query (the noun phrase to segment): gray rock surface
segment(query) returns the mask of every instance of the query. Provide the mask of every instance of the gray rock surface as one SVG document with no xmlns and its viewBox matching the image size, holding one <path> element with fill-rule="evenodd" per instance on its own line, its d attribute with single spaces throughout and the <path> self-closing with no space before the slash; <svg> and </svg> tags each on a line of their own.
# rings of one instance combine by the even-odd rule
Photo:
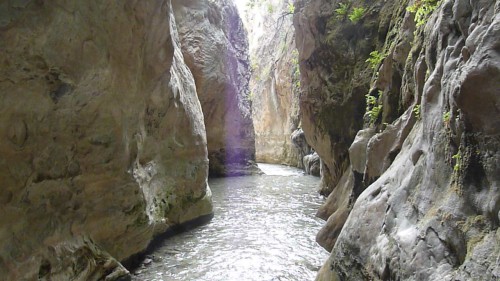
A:
<svg viewBox="0 0 500 281">
<path fill-rule="evenodd" d="M 304 169 L 304 164 L 303 160 L 305 156 L 311 154 L 312 150 L 307 141 L 303 130 L 299 128 L 292 132 L 291 136 L 291 140 L 296 149 L 297 149 L 299 157 L 297 167 L 300 168 Z"/>
<path fill-rule="evenodd" d="M 249 90 L 250 68 L 248 57 L 248 46 L 247 35 L 243 27 L 242 21 L 234 4 L 231 0 L 212 1 L 206 0 L 188 1 L 172 0 L 175 11 L 175 15 L 178 22 L 183 55 L 194 76 L 198 95 L 202 106 L 207 134 L 209 165 L 209 176 L 231 176 L 251 174 L 259 171 L 255 163 L 255 136 L 252 115 L 251 105 L 248 99 Z"/>
<path fill-rule="evenodd" d="M 305 117 L 310 116 L 310 124 L 303 119 L 305 135 L 329 168 L 325 183 L 331 183 L 334 187 L 327 201 L 317 214 L 328 222 L 318 235 L 318 241 L 333 253 L 318 274 L 317 280 L 494 280 L 500 279 L 500 212 L 500 156 L 498 149 L 500 142 L 499 116 L 500 108 L 500 56 L 498 48 L 500 37 L 500 1 L 444 0 L 417 26 L 414 14 L 406 9 L 419 1 L 376 1 L 368 7 L 359 22 L 351 22 L 347 17 L 339 17 L 335 11 L 340 1 L 298 1 L 295 20 L 305 95 L 300 104 Z M 341 115 L 354 103 L 358 104 L 365 93 L 375 96 L 375 103 L 364 108 L 350 110 L 350 116 Z M 371 66 L 365 62 L 372 50 L 377 50 L 384 59 Z M 351 1 L 349 13 L 356 7 L 365 5 L 364 1 Z M 380 114 L 372 119 L 370 114 L 375 106 L 380 106 Z M 366 128 L 355 136 L 356 127 Z M 327 46 L 335 46 L 334 50 L 327 50 Z"/>
<path fill-rule="evenodd" d="M 298 62 L 298 53 L 295 47 L 294 32 L 292 20 L 294 14 L 290 12 L 288 1 L 278 0 L 255 2 L 253 6 L 248 8 L 244 14 L 249 35 L 252 73 L 250 84 L 253 112 L 252 116 L 256 135 L 256 157 L 259 162 L 282 164 L 302 167 L 302 155 L 293 144 L 291 138 L 292 133 L 300 126 L 299 113 L 299 102 L 300 90 Z"/>
<path fill-rule="evenodd" d="M 152 237 L 172 226 L 212 213 L 211 194 L 206 182 L 208 169 L 205 127 L 193 77 L 183 58 L 170 1 L 1 1 L 0 6 L 0 121 L 0 178 L 3 186 L 0 191 L 0 276 L 5 280 L 116 280 L 129 274 L 118 262 L 145 249 Z"/>
<path fill-rule="evenodd" d="M 321 163 L 320 165 L 321 160 L 317 153 L 313 153 L 313 154 L 306 155 L 303 160 L 305 171 L 308 174 L 319 177 L 320 175 L 320 171 Z"/>
<path fill-rule="evenodd" d="M 378 15 L 370 13 L 358 24 L 343 24 L 348 16 L 339 19 L 334 11 L 340 1 L 311 1 L 301 0 L 295 2 L 296 12 L 294 16 L 294 24 L 296 32 L 296 44 L 299 51 L 299 56 L 302 94 L 300 98 L 301 122 L 308 142 L 323 160 L 322 185 L 321 193 L 325 195 L 330 194 L 338 183 L 345 169 L 349 166 L 348 149 L 354 138 L 363 125 L 364 105 L 365 95 L 368 91 L 371 72 L 366 70 L 366 59 L 377 43 L 377 38 L 373 38 L 377 31 L 377 27 L 374 23 L 378 21 Z M 362 1 L 352 1 L 351 6 Z"/>
</svg>

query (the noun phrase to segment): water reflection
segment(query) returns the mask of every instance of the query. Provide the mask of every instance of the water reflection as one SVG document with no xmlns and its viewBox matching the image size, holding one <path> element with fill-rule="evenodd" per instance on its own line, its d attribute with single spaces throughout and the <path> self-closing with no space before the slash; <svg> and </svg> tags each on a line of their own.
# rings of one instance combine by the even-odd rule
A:
<svg viewBox="0 0 500 281">
<path fill-rule="evenodd" d="M 193 281 L 226 281 L 230 280 L 253 281 L 296 281 L 313 280 L 317 271 L 328 255 L 315 241 L 315 236 L 323 222 L 313 216 L 323 199 L 315 192 L 319 182 L 318 178 L 303 175 L 300 170 L 274 165 L 259 165 L 266 175 L 259 176 L 213 179 L 209 181 L 213 194 L 215 218 L 209 224 L 166 240 L 163 245 L 146 264 L 136 271 L 134 280 Z"/>
</svg>

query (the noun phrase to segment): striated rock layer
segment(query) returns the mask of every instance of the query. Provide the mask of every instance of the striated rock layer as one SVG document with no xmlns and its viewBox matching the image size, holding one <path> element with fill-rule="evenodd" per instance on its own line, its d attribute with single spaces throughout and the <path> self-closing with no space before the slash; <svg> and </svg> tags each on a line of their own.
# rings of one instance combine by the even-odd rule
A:
<svg viewBox="0 0 500 281">
<path fill-rule="evenodd" d="M 249 70 L 247 37 L 240 17 L 236 8 L 231 0 L 215 1 L 173 0 L 176 19 L 179 23 L 179 35 L 181 39 L 184 57 L 194 76 L 198 95 L 202 106 L 207 134 L 209 165 L 209 176 L 230 176 L 250 174 L 258 172 L 255 162 L 255 139 L 251 107 L 248 99 L 250 74 Z"/>
<path fill-rule="evenodd" d="M 170 1 L 4 1 L 0 6 L 0 139 L 0 177 L 2 184 L 0 192 L 0 276 L 6 280 L 116 280 L 129 274 L 118 262 L 145 249 L 153 236 L 173 226 L 212 213 L 211 194 L 206 182 L 208 167 L 205 128 L 192 74 L 184 62 Z"/>
<path fill-rule="evenodd" d="M 247 8 L 245 15 L 250 41 L 250 52 L 252 71 L 252 77 L 250 81 L 251 93 L 250 95 L 253 107 L 253 120 L 255 128 L 256 156 L 259 162 L 282 164 L 303 167 L 302 159 L 305 155 L 292 143 L 292 134 L 300 125 L 298 100 L 300 93 L 300 88 L 298 62 L 298 53 L 295 47 L 294 30 L 292 21 L 293 12 L 289 10 L 289 1 L 277 0 L 262 2 L 257 2 Z"/>
<path fill-rule="evenodd" d="M 429 1 L 350 1 L 346 14 L 342 15 L 340 1 L 304 1 L 296 2 L 298 10 L 294 18 L 301 61 L 302 84 L 305 93 L 301 101 L 304 129 L 307 138 L 324 161 L 326 193 L 331 192 L 327 201 L 317 214 L 328 222 L 318 235 L 318 241 L 333 253 L 318 275 L 317 280 L 496 280 L 500 278 L 500 152 L 500 122 L 498 118 L 500 110 L 500 1 L 479 1 L 457 0 Z M 366 7 L 357 21 L 349 18 L 355 8 Z M 432 12 L 421 17 L 418 7 Z M 416 7 L 417 15 L 409 11 L 408 7 Z"/>
</svg>

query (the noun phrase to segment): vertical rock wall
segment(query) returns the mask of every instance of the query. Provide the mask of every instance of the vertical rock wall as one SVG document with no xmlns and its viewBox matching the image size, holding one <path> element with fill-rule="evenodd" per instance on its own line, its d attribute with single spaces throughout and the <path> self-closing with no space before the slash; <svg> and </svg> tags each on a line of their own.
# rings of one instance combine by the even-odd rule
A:
<svg viewBox="0 0 500 281">
<path fill-rule="evenodd" d="M 300 88 L 298 62 L 298 53 L 295 48 L 294 31 L 292 20 L 293 14 L 287 1 L 278 0 L 274 1 L 257 2 L 252 5 L 248 5 L 245 16 L 250 39 L 250 52 L 252 71 L 252 76 L 250 84 L 251 97 L 253 108 L 253 119 L 256 135 L 256 155 L 259 162 L 283 164 L 303 167 L 302 159 L 305 155 L 292 143 L 292 133 L 299 128 L 300 124 L 298 101 L 300 93 Z"/>
<path fill-rule="evenodd" d="M 333 191 L 318 214 L 329 221 L 317 237 L 322 246 L 332 251 L 331 257 L 319 273 L 317 280 L 495 280 L 500 278 L 500 230 L 500 169 L 500 135 L 498 119 L 500 108 L 500 52 L 498 48 L 500 28 L 500 2 L 456 0 L 430 1 L 349 1 L 346 15 L 340 15 L 341 1 L 304 1 L 296 2 L 298 10 L 295 19 L 305 97 L 301 101 L 301 109 L 310 122 L 303 120 L 305 134 L 324 161 L 331 177 L 324 180 L 332 185 Z M 358 7 L 366 7 L 358 21 L 351 21 L 348 16 Z M 426 9 L 432 12 L 419 18 L 407 8 Z M 373 50 L 381 57 L 371 63 L 366 62 Z M 339 123 L 345 124 L 339 131 Z"/>
<path fill-rule="evenodd" d="M 114 280 L 127 275 L 127 271 L 117 262 L 145 249 L 152 237 L 174 225 L 212 213 L 210 191 L 206 183 L 208 168 L 205 128 L 192 74 L 184 63 L 170 1 L 1 1 L 0 6 L 0 179 L 0 276 L 6 280 Z"/>
<path fill-rule="evenodd" d="M 384 36 L 383 29 L 378 27 L 377 23 L 380 19 L 378 14 L 368 13 L 363 22 L 356 24 L 351 24 L 347 17 L 337 17 L 334 11 L 339 1 L 296 1 L 295 5 L 298 12 L 294 15 L 294 23 L 296 31 L 296 42 L 299 53 L 300 68 L 303 93 L 300 99 L 300 105 L 302 116 L 302 126 L 308 142 L 315 150 L 322 159 L 322 194 L 326 195 L 330 194 L 341 179 L 342 174 L 349 164 L 349 160 L 347 151 L 357 132 L 363 125 L 363 117 L 365 109 L 364 96 L 368 91 L 371 72 L 366 66 L 365 60 L 378 43 L 379 36 Z M 382 5 L 375 5 L 374 8 Z"/>
<path fill-rule="evenodd" d="M 176 18 L 179 22 L 179 33 L 182 44 L 182 50 L 187 63 L 194 75 L 199 99 L 202 107 L 207 131 L 208 155 L 210 162 L 210 168 L 209 175 L 214 176 L 229 176 L 250 174 L 258 171 L 255 162 L 255 137 L 250 103 L 248 99 L 248 86 L 250 75 L 248 57 L 248 45 L 247 36 L 237 10 L 233 2 L 229 0 L 219 1 L 185 1 L 173 0 Z"/>
</svg>

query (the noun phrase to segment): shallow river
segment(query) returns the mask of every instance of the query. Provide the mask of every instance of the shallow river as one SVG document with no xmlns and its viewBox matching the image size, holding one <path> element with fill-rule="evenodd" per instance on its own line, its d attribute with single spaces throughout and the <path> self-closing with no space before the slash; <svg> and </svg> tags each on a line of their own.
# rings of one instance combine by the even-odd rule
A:
<svg viewBox="0 0 500 281">
<path fill-rule="evenodd" d="M 303 175 L 300 170 L 276 165 L 258 164 L 267 175 L 216 179 L 212 179 L 208 182 L 212 190 L 215 216 L 212 221 L 208 224 L 165 240 L 160 248 L 135 273 L 133 280 L 166 281 L 299 281 L 314 280 L 316 273 L 329 255 L 315 241 L 315 236 L 323 222 L 313 216 L 323 200 L 316 191 L 319 182 L 319 178 Z"/>
</svg>

